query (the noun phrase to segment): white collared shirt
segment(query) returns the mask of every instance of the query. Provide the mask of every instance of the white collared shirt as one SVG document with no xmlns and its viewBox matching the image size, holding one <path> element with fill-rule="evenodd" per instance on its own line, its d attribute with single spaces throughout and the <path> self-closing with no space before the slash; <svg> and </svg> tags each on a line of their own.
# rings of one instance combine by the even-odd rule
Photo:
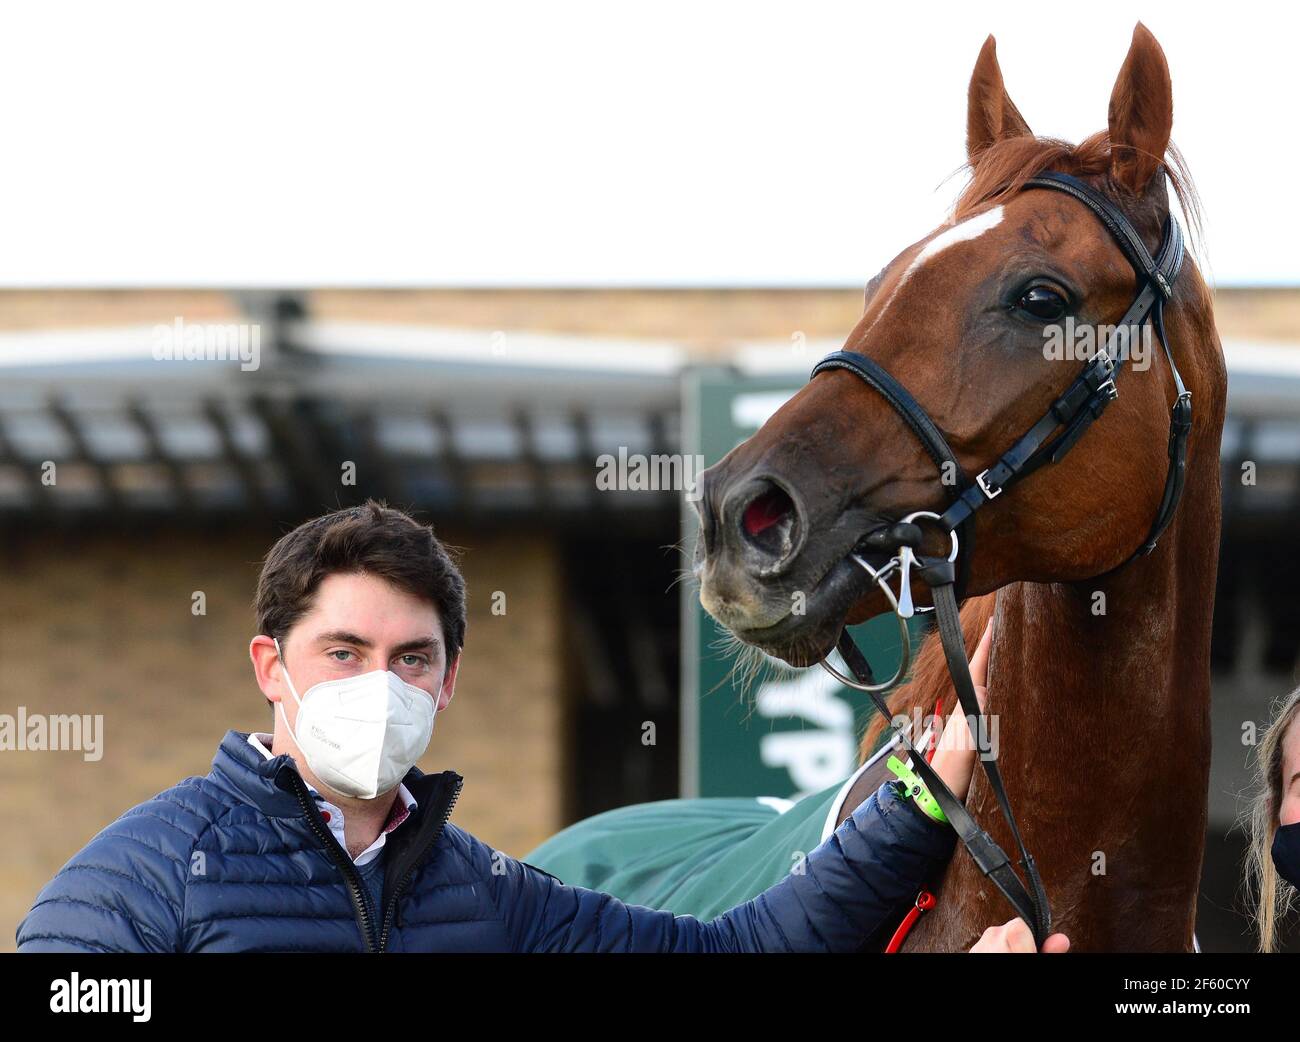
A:
<svg viewBox="0 0 1300 1042">
<path fill-rule="evenodd" d="M 399 783 L 394 808 L 375 841 L 353 859 L 357 868 L 366 865 L 376 857 L 385 844 L 387 835 L 405 820 L 417 808 L 417 802 L 404 784 Z M 332 834 L 342 848 L 346 851 L 343 810 L 322 797 L 314 787 L 307 783 L 308 790 L 316 800 L 324 819 Z M 268 747 L 274 742 L 271 734 L 253 732 L 248 735 L 248 742 L 268 760 L 273 759 L 274 755 Z"/>
</svg>

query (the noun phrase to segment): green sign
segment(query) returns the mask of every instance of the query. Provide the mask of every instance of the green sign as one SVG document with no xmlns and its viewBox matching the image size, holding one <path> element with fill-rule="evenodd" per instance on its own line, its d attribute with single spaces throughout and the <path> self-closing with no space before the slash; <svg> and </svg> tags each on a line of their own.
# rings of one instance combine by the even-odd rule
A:
<svg viewBox="0 0 1300 1042">
<path fill-rule="evenodd" d="M 746 686 L 733 654 L 726 650 L 727 633 L 701 608 L 694 585 L 683 582 L 682 791 L 683 796 L 766 796 L 795 799 L 847 779 L 858 764 L 858 744 L 872 713 L 868 696 L 842 686 L 820 667 L 796 671 L 772 658 L 763 672 Z M 756 431 L 803 384 L 799 375 L 743 376 L 732 370 L 691 370 L 684 379 L 682 445 L 685 453 L 702 456 L 705 465 L 712 465 Z M 879 616 L 851 630 L 879 677 L 889 677 L 897 668 L 900 653 L 897 621 L 891 616 Z M 685 547 L 693 548 L 696 535 L 695 511 L 687 502 L 683 516 Z M 914 619 L 914 642 L 924 627 Z"/>
</svg>

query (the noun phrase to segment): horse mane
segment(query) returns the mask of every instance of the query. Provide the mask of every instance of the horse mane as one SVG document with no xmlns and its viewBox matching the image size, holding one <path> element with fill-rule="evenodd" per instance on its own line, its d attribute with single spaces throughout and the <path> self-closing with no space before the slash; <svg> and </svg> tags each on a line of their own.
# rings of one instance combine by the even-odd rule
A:
<svg viewBox="0 0 1300 1042">
<path fill-rule="evenodd" d="M 888 700 L 892 712 L 896 715 L 906 715 L 908 719 L 924 720 L 934 713 L 937 699 L 942 701 L 941 713 L 946 713 L 956 702 L 956 693 L 948 672 L 944 652 L 935 629 L 925 636 L 917 656 L 908 683 L 897 690 Z M 995 609 L 996 592 L 966 599 L 961 606 L 960 613 L 964 642 L 968 659 L 972 656 Z M 869 758 L 880 738 L 886 721 L 876 713 L 863 738 L 859 751 L 861 763 Z M 914 731 L 913 740 L 919 736 Z"/>
<path fill-rule="evenodd" d="M 1019 191 L 1031 177 L 1053 170 L 1084 178 L 1104 178 L 1098 187 L 1120 202 L 1133 201 L 1132 195 L 1109 179 L 1112 149 L 1107 131 L 1100 131 L 1076 145 L 1058 139 L 1023 136 L 1002 139 L 984 149 L 963 168 L 971 177 L 954 204 L 952 218 L 961 221 L 986 205 L 1000 202 Z M 1203 238 L 1201 202 L 1182 154 L 1171 141 L 1162 160 L 1162 168 L 1189 226 L 1189 248 Z"/>
</svg>

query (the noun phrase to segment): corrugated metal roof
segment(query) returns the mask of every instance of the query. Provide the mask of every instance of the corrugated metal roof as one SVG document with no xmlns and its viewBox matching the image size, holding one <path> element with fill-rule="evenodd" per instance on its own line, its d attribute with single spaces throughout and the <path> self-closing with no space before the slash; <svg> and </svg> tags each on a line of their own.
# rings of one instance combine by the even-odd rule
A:
<svg viewBox="0 0 1300 1042">
<path fill-rule="evenodd" d="M 186 345 L 187 332 L 206 323 L 187 320 L 172 331 L 172 356 L 158 350 L 168 322 L 91 329 L 0 331 L 0 517 L 120 515 L 178 511 L 209 515 L 314 510 L 363 494 L 457 516 L 565 518 L 602 511 L 670 517 L 677 508 L 677 492 L 595 493 L 595 460 L 603 453 L 679 453 L 681 373 L 691 364 L 691 353 L 672 341 L 314 319 L 287 302 L 265 299 L 252 316 L 259 342 L 231 333 Z M 1262 471 L 1260 486 L 1239 508 L 1265 512 L 1300 509 L 1300 345 L 1228 340 L 1229 418 L 1222 443 L 1225 475 L 1242 460 L 1254 460 Z M 840 345 L 838 339 L 746 340 L 722 357 L 742 374 L 789 374 L 792 388 L 802 382 L 817 356 Z M 342 484 L 343 464 L 355 465 L 356 486 Z M 238 326 L 236 313 L 207 326 Z"/>
</svg>

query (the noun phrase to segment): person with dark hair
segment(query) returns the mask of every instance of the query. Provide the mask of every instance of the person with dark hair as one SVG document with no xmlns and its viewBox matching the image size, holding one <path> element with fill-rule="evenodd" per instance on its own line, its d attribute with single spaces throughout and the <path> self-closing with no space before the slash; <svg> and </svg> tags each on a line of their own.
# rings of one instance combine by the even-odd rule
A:
<svg viewBox="0 0 1300 1042">
<path fill-rule="evenodd" d="M 428 526 L 378 502 L 309 520 L 280 539 L 265 558 L 255 597 L 257 631 L 249 647 L 257 683 L 273 709 L 272 733 L 227 732 L 207 776 L 189 778 L 110 823 L 45 886 L 16 934 L 20 951 L 165 952 L 230 951 L 853 951 L 907 904 L 951 854 L 955 836 L 923 785 L 884 784 L 785 880 L 709 922 L 624 904 L 607 894 L 572 886 L 488 846 L 448 821 L 463 781 L 453 770 L 427 775 L 414 765 L 429 743 L 435 719 L 451 702 L 466 635 L 466 589 L 456 563 Z M 968 789 L 976 754 L 963 717 L 951 716 L 931 765 L 960 799 Z M 1009 924 L 983 939 L 980 950 L 1023 950 L 1027 942 Z M 988 635 L 971 665 L 982 684 Z"/>
</svg>

